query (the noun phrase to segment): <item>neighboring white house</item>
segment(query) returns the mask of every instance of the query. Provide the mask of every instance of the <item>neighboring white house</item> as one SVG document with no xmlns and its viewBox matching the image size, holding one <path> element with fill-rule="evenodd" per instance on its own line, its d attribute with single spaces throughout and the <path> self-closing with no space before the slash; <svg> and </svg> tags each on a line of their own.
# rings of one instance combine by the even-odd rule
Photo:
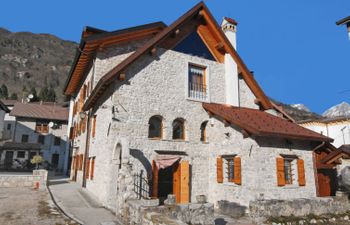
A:
<svg viewBox="0 0 350 225">
<path fill-rule="evenodd" d="M 0 100 L 0 141 L 4 139 L 5 135 L 4 130 L 5 124 L 4 126 L 5 116 L 10 111 L 4 103 Z"/>
<path fill-rule="evenodd" d="M 329 118 L 313 120 L 299 121 L 298 123 L 302 126 L 309 129 L 334 139 L 333 145 L 338 148 L 339 147 L 343 145 L 347 145 L 350 144 L 350 118 L 348 118 L 344 116 L 344 117 Z"/>
<path fill-rule="evenodd" d="M 20 103 L 16 100 L 3 100 L 3 102 L 9 110 L 5 115 L 4 122 L 4 134 L 3 139 L 5 140 L 9 140 L 14 138 L 15 122 L 16 118 L 15 117 L 10 115 L 10 113 L 13 108 L 15 104 L 16 103 Z"/>
<path fill-rule="evenodd" d="M 12 138 L 1 144 L 0 148 L 2 154 L 2 158 L 5 159 L 7 168 L 18 168 L 22 165 L 14 165 L 14 162 L 19 161 L 25 166 L 25 162 L 38 153 L 38 148 L 46 163 L 52 169 L 64 172 L 67 172 L 68 168 L 69 153 L 67 131 L 68 108 L 52 103 L 15 103 L 9 115 L 10 118 L 15 118 L 15 123 L 12 119 L 5 125 L 5 129 L 11 124 L 11 130 L 10 128 Z"/>
<path fill-rule="evenodd" d="M 206 6 L 201 2 L 169 26 L 161 22 L 110 32 L 88 27 L 83 32 L 79 50 L 65 88 L 65 94 L 71 98 L 69 121 L 72 136 L 73 158 L 70 177 L 91 192 L 107 207 L 120 212 L 128 199 L 136 198 L 137 194 L 144 198 L 158 198 L 162 201 L 171 193 L 175 195 L 177 203 L 196 202 L 196 196 L 205 195 L 209 201 L 217 206 L 219 201 L 225 200 L 248 207 L 250 201 L 258 199 L 281 199 L 312 198 L 318 196 L 318 187 L 316 183 L 313 153 L 325 142 L 329 144 L 330 138 L 302 127 L 289 120 L 284 113 L 270 102 L 236 51 L 236 23 L 233 19 L 225 18 L 220 28 Z M 135 193 L 134 188 L 141 176 L 146 180 L 143 184 L 142 193 Z"/>
</svg>

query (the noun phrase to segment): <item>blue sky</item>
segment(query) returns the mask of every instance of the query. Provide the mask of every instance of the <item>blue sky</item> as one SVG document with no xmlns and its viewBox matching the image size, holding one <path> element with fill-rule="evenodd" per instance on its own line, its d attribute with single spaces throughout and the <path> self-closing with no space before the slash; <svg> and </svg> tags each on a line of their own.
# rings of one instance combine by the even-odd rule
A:
<svg viewBox="0 0 350 225">
<path fill-rule="evenodd" d="M 304 103 L 313 111 L 321 113 L 332 105 L 345 101 L 350 102 L 350 91 L 341 93 L 345 90 L 350 90 L 350 41 L 348 40 L 345 26 L 336 26 L 335 21 L 350 15 L 350 0 L 250 0 L 209 0 L 205 2 L 219 23 L 224 15 L 238 20 L 238 51 L 268 96 L 287 103 Z M 88 25 L 107 30 L 114 30 L 156 21 L 163 21 L 168 24 L 172 22 L 198 2 L 193 0 L 180 1 L 151 0 L 145 1 L 137 0 L 121 1 L 64 0 L 56 1 L 39 0 L 31 1 L 14 1 L 1 2 L 0 26 L 13 31 L 28 31 L 36 33 L 50 33 L 67 40 L 79 41 L 83 26 Z"/>
</svg>

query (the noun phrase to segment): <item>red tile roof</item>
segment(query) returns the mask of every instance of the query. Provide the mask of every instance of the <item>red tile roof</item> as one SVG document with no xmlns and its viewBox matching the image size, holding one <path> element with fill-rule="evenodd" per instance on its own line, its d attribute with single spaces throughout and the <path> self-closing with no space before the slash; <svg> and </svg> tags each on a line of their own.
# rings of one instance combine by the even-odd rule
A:
<svg viewBox="0 0 350 225">
<path fill-rule="evenodd" d="M 212 103 L 203 103 L 204 109 L 228 122 L 239 127 L 250 134 L 258 136 L 281 137 L 286 138 L 303 140 L 324 141 L 332 141 L 332 139 L 323 135 L 319 134 L 315 132 L 298 125 L 292 122 L 270 114 L 266 112 L 258 110 L 240 107 L 235 107 L 228 105 Z"/>
<path fill-rule="evenodd" d="M 43 119 L 53 120 L 68 121 L 68 108 L 53 104 L 47 105 L 32 103 L 16 103 L 10 114 L 11 116 L 20 117 L 32 118 Z"/>
</svg>

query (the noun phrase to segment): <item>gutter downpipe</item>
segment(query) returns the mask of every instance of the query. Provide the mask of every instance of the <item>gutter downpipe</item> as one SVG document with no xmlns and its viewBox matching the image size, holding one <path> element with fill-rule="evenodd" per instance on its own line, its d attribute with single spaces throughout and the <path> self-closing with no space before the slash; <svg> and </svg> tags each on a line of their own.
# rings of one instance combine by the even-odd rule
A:
<svg viewBox="0 0 350 225">
<path fill-rule="evenodd" d="M 87 131 L 86 138 L 86 144 L 84 158 L 83 176 L 83 180 L 82 187 L 86 188 L 86 167 L 89 153 L 90 141 L 90 131 L 91 127 L 90 123 L 91 113 L 91 109 L 87 114 L 87 126 L 86 133 Z"/>
</svg>

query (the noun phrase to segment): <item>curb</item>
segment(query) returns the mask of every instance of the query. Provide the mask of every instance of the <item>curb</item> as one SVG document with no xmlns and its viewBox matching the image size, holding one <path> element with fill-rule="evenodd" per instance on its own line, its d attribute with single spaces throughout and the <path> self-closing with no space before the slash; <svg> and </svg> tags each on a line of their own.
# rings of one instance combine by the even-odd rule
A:
<svg viewBox="0 0 350 225">
<path fill-rule="evenodd" d="M 50 189 L 49 185 L 47 185 L 47 189 L 49 193 L 54 204 L 56 205 L 60 212 L 70 219 L 81 225 L 84 225 L 84 223 L 78 219 L 73 215 L 67 212 L 67 210 L 62 205 L 58 204 L 52 193 L 51 189 Z"/>
</svg>

